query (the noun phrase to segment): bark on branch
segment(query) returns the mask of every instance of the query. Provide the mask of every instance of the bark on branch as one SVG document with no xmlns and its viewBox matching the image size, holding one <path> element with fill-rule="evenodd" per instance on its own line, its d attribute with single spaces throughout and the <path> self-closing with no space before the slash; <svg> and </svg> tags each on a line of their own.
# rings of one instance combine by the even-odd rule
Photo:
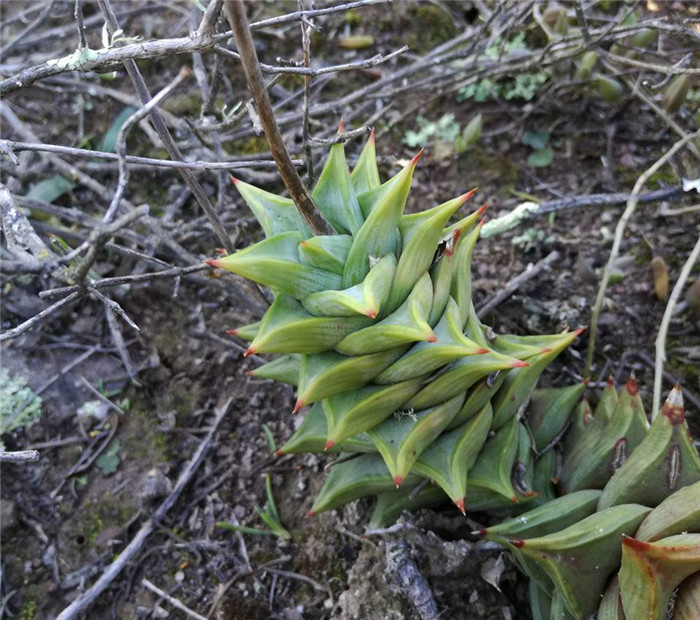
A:
<svg viewBox="0 0 700 620">
<path fill-rule="evenodd" d="M 299 211 L 316 235 L 331 234 L 332 230 L 321 214 L 295 168 L 285 146 L 264 84 L 260 67 L 246 15 L 243 0 L 225 0 L 224 5 L 226 14 L 233 31 L 248 85 L 252 94 L 269 147 L 286 188 Z"/>
</svg>

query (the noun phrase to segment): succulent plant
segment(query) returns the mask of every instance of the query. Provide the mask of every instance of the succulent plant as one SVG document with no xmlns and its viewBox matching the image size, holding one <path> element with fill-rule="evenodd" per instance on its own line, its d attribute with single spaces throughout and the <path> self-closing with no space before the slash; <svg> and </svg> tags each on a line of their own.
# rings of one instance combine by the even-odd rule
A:
<svg viewBox="0 0 700 620">
<path fill-rule="evenodd" d="M 444 503 L 448 497 L 459 510 L 518 516 L 479 533 L 512 549 L 518 564 L 529 577 L 534 618 L 587 618 L 597 611 L 601 619 L 664 619 L 669 597 L 680 583 L 675 619 L 699 618 L 698 574 L 700 562 L 700 460 L 688 433 L 679 389 L 675 389 L 650 428 L 633 378 L 618 393 L 610 380 L 593 415 L 581 384 L 558 388 L 534 389 L 542 372 L 583 330 L 543 336 L 498 335 L 481 323 L 472 304 L 471 261 L 485 206 L 452 224 L 448 223 L 475 191 L 416 214 L 403 213 L 419 154 L 394 177 L 381 184 L 372 133 L 353 171 L 349 172 L 342 143 L 334 145 L 311 196 L 336 234 L 314 236 L 290 200 L 234 179 L 236 187 L 259 221 L 267 238 L 241 251 L 208 262 L 271 288 L 274 300 L 260 321 L 229 331 L 251 343 L 245 354 L 274 353 L 280 356 L 248 373 L 297 386 L 296 414 L 305 410 L 299 427 L 277 454 L 312 452 L 340 454 L 309 511 L 308 517 L 365 496 L 378 496 L 370 526 L 390 525 L 404 510 Z"/>
<path fill-rule="evenodd" d="M 234 179 L 236 187 L 259 221 L 267 238 L 241 251 L 208 262 L 271 288 L 275 299 L 260 321 L 230 332 L 251 342 L 246 353 L 283 354 L 249 373 L 297 385 L 296 413 L 308 406 L 302 424 L 279 452 L 331 452 L 348 454 L 333 467 L 309 514 L 314 514 L 366 495 L 381 495 L 373 523 L 384 523 L 408 505 L 450 497 L 460 510 L 504 507 L 535 500 L 531 435 L 518 418 L 544 368 L 580 334 L 580 330 L 547 336 L 496 335 L 476 317 L 471 295 L 471 258 L 483 221 L 484 206 L 450 225 L 449 221 L 474 194 L 474 190 L 420 213 L 403 213 L 419 154 L 389 181 L 380 182 L 372 132 L 353 171 L 349 172 L 342 143 L 334 145 L 311 195 L 336 234 L 314 236 L 290 200 Z M 583 388 L 576 387 L 556 405 L 572 409 Z M 551 433 L 549 418 L 540 433 Z M 427 478 L 436 485 L 417 487 Z"/>
<path fill-rule="evenodd" d="M 534 620 L 561 618 L 587 619 L 597 612 L 597 620 L 654 620 L 700 618 L 700 459 L 688 432 L 680 388 L 674 388 L 653 423 L 648 427 L 634 378 L 618 394 L 610 380 L 593 415 L 585 399 L 577 409 L 566 441 L 560 489 L 565 494 L 519 516 L 478 533 L 511 549 L 521 569 L 530 577 L 531 604 Z M 669 603 L 678 587 L 673 616 L 668 616 Z"/>
</svg>

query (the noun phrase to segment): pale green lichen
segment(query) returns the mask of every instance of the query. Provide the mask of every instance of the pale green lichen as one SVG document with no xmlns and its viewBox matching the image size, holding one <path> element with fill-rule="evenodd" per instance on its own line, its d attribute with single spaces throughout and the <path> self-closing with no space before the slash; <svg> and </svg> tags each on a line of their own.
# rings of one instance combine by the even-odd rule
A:
<svg viewBox="0 0 700 620">
<path fill-rule="evenodd" d="M 501 234 L 515 227 L 523 221 L 529 219 L 531 214 L 535 212 L 539 209 L 539 204 L 532 202 L 524 202 L 519 205 L 508 214 L 485 223 L 481 231 L 481 238 L 490 238 Z"/>
<path fill-rule="evenodd" d="M 18 428 L 32 424 L 41 416 L 42 399 L 33 392 L 23 377 L 11 377 L 6 370 L 0 370 L 0 435 L 10 432 Z"/>
</svg>

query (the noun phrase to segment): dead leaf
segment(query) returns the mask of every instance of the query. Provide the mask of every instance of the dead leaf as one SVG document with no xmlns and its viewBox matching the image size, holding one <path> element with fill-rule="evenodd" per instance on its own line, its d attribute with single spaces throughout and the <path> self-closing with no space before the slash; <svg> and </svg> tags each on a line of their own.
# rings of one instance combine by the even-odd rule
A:
<svg viewBox="0 0 700 620">
<path fill-rule="evenodd" d="M 491 558 L 483 564 L 480 575 L 488 583 L 500 592 L 501 592 L 499 585 L 500 579 L 505 569 L 504 553 L 500 553 L 497 559 Z"/>
<path fill-rule="evenodd" d="M 668 268 L 664 260 L 661 256 L 657 255 L 652 258 L 651 265 L 655 293 L 659 301 L 663 301 L 668 297 L 669 281 L 669 277 Z"/>
</svg>

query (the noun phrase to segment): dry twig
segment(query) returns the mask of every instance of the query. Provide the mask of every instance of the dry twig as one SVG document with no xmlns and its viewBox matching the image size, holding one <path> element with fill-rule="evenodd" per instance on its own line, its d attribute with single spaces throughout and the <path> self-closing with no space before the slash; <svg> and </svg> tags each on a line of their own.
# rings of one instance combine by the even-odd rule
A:
<svg viewBox="0 0 700 620">
<path fill-rule="evenodd" d="M 605 294 L 610 277 L 613 264 L 617 258 L 628 221 L 632 216 L 637 206 L 641 190 L 652 175 L 656 172 L 683 147 L 692 140 L 700 137 L 700 130 L 686 136 L 678 141 L 638 178 L 628 199 L 626 208 L 616 227 L 613 244 L 607 263 L 604 269 L 595 303 L 592 311 L 588 347 L 584 372 L 584 378 L 589 380 L 591 371 L 598 321 L 605 297 Z"/>
</svg>

